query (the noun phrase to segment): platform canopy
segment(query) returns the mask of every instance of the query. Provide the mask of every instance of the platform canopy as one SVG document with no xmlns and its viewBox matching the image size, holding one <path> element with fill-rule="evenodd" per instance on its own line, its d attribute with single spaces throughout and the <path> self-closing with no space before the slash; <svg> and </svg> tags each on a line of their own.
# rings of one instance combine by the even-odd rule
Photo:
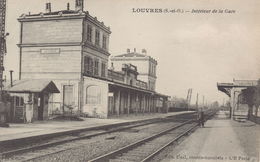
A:
<svg viewBox="0 0 260 162">
<path fill-rule="evenodd" d="M 152 91 L 149 90 L 136 87 L 125 84 L 120 83 L 116 82 L 112 82 L 108 84 L 110 85 L 108 86 L 113 87 L 117 89 L 119 88 L 123 88 L 127 90 L 132 90 L 145 93 L 153 94 L 156 92 Z"/>
<path fill-rule="evenodd" d="M 234 78 L 233 83 L 217 83 L 218 90 L 223 92 L 229 96 L 230 98 L 231 94 L 231 89 L 234 88 L 244 88 L 253 87 L 257 85 L 257 80 L 235 80 Z"/>
<path fill-rule="evenodd" d="M 218 90 L 225 93 L 226 94 L 230 97 L 231 95 L 231 90 L 234 86 L 234 84 L 232 83 L 217 83 Z"/>
<path fill-rule="evenodd" d="M 31 80 L 22 80 L 16 81 L 14 82 L 12 88 L 11 86 L 7 87 L 6 91 L 13 93 L 39 93 L 43 92 L 52 93 L 60 93 L 59 89 L 58 89 L 53 81 L 41 79 L 33 79 Z"/>
</svg>

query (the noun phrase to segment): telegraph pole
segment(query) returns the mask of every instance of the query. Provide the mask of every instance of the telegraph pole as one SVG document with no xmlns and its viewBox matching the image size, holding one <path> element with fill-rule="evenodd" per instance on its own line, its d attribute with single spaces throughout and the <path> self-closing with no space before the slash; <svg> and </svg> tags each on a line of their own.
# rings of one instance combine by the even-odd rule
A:
<svg viewBox="0 0 260 162">
<path fill-rule="evenodd" d="M 190 89 L 192 88 L 188 89 L 187 100 L 186 98 L 187 106 L 188 111 L 189 109 L 190 104 L 192 93 L 192 89 Z"/>
<path fill-rule="evenodd" d="M 203 96 L 203 109 L 204 107 L 204 100 L 205 98 L 203 94 Z"/>
<path fill-rule="evenodd" d="M 3 79 L 4 63 L 4 56 L 6 53 L 6 36 L 9 34 L 7 33 L 6 35 L 5 31 L 5 26 L 6 10 L 6 0 L 0 0 L 0 91 L 1 91 L 0 95 L 2 94 L 3 86 Z M 1 96 L 0 98 L 1 100 Z"/>
<path fill-rule="evenodd" d="M 198 101 L 199 97 L 198 99 L 199 95 L 197 92 L 196 103 L 196 108 L 198 112 L 198 107 L 199 109 L 198 105 Z"/>
</svg>

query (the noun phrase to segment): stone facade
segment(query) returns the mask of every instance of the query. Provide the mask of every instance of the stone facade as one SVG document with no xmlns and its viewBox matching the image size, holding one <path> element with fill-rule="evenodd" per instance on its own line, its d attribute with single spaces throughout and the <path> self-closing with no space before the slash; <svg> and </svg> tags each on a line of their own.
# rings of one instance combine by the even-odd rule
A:
<svg viewBox="0 0 260 162">
<path fill-rule="evenodd" d="M 51 79 L 57 86 L 60 92 L 59 94 L 52 94 L 49 98 L 49 114 L 52 114 L 68 112 L 81 113 L 85 106 L 84 97 L 86 92 L 83 88 L 87 84 L 84 76 L 92 76 L 96 70 L 95 77 L 100 77 L 105 78 L 107 75 L 107 65 L 109 53 L 108 50 L 110 29 L 100 22 L 98 20 L 82 10 L 67 10 L 52 12 L 46 10 L 46 13 L 34 14 L 27 15 L 23 14 L 18 20 L 21 25 L 21 36 L 19 45 L 20 49 L 20 73 L 19 78 L 20 80 L 31 79 Z M 86 58 L 92 58 L 90 63 L 92 67 L 86 66 Z M 93 71 L 90 73 L 86 72 Z"/>
<path fill-rule="evenodd" d="M 97 79 L 90 77 L 84 77 L 84 85 L 83 105 L 82 112 L 87 115 L 89 116 L 101 118 L 107 118 L 108 116 L 108 111 L 107 107 L 108 99 L 108 82 L 103 80 Z"/>
<path fill-rule="evenodd" d="M 23 37 L 22 42 L 24 44 L 48 43 L 78 43 L 82 41 L 82 23 L 83 19 L 79 17 L 76 19 L 65 19 L 49 20 L 44 17 L 38 19 L 43 20 L 43 21 L 32 20 L 28 20 L 28 22 L 26 18 L 19 19 L 22 24 L 22 33 L 21 33 Z"/>
</svg>

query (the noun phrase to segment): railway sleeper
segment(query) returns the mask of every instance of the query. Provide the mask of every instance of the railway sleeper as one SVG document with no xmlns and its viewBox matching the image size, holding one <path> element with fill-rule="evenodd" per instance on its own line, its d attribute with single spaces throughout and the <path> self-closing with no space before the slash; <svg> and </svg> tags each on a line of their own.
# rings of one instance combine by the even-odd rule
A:
<svg viewBox="0 0 260 162">
<path fill-rule="evenodd" d="M 133 157 L 136 158 L 141 159 L 145 157 L 146 157 L 147 154 L 126 154 L 122 156 L 119 158 L 124 158 L 129 159 L 129 157 Z"/>
<path fill-rule="evenodd" d="M 134 152 L 132 153 L 144 152 L 144 150 L 147 151 L 152 151 L 156 149 L 153 147 L 142 147 L 144 148 L 136 149 L 128 151 L 129 153 Z"/>
<path fill-rule="evenodd" d="M 144 147 L 141 149 L 139 149 L 141 150 L 137 152 L 145 152 L 143 151 L 147 152 L 151 152 L 155 150 L 156 150 L 157 147 L 153 146 L 154 147 Z"/>
<path fill-rule="evenodd" d="M 134 161 L 127 160 L 115 159 L 110 159 L 109 162 L 136 162 Z"/>
<path fill-rule="evenodd" d="M 144 153 L 126 153 L 122 155 L 122 157 L 127 156 L 134 156 L 143 157 L 144 155 Z M 147 154 L 147 153 L 146 152 L 146 154 Z"/>
<path fill-rule="evenodd" d="M 135 154 L 146 152 L 151 152 L 157 149 L 150 147 L 146 147 L 148 148 L 144 148 L 137 150 L 136 149 L 126 152 L 127 153 L 137 153 Z"/>
<path fill-rule="evenodd" d="M 141 157 L 131 156 L 122 156 L 124 157 L 119 157 L 114 159 L 122 160 L 131 161 L 136 161 L 134 162 L 139 161 L 140 161 L 144 158 Z"/>
</svg>

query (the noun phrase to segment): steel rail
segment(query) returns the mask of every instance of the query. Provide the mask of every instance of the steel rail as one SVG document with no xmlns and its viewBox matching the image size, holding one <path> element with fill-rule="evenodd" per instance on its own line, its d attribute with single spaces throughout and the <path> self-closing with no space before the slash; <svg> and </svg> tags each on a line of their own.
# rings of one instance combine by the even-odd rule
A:
<svg viewBox="0 0 260 162">
<path fill-rule="evenodd" d="M 195 120 L 191 120 L 187 121 L 178 125 L 168 129 L 160 132 L 156 134 L 140 140 L 138 141 L 123 147 L 116 150 L 100 156 L 88 161 L 89 162 L 102 162 L 107 161 L 112 158 L 124 152 L 141 145 L 146 142 L 150 141 L 169 132 L 182 126 L 192 122 Z"/>
<path fill-rule="evenodd" d="M 123 147 L 116 150 L 100 156 L 90 160 L 87 162 L 100 162 L 109 161 L 109 159 L 111 159 L 121 154 L 141 145 L 146 142 L 150 141 L 165 134 L 166 133 L 176 129 L 189 123 L 194 122 L 194 120 L 189 120 L 189 121 L 182 123 L 176 126 L 169 129 L 163 131 L 157 134 L 138 141 L 134 143 Z M 174 142 L 178 140 L 194 129 L 198 126 L 198 123 L 196 124 L 184 132 L 179 135 L 175 138 L 160 148 L 155 151 L 142 160 L 142 162 L 145 162 L 151 159 L 152 158 L 168 146 Z M 213 112 L 209 112 L 205 118 L 206 118 L 206 120 L 215 115 L 216 112 L 215 111 Z"/>
<path fill-rule="evenodd" d="M 85 139 L 94 137 L 102 135 L 124 130 L 133 128 L 147 125 L 156 123 L 162 121 L 153 121 L 151 122 L 134 125 L 128 126 L 120 126 L 124 128 L 119 128 L 107 131 L 91 134 L 79 137 L 71 137 L 73 138 L 63 140 L 46 143 L 34 146 L 32 146 L 24 148 L 8 151 L 1 153 L 0 152 L 0 157 L 5 158 L 7 158 L 15 154 L 19 154 L 30 151 L 38 149 L 40 149 L 53 146 L 59 145 L 65 143 L 71 142 L 73 141 Z"/>
<path fill-rule="evenodd" d="M 146 162 L 150 160 L 157 155 L 167 147 L 169 146 L 180 139 L 181 138 L 193 130 L 197 127 L 198 127 L 198 124 L 195 125 L 186 131 L 179 135 L 175 138 L 160 148 L 156 150 L 156 151 L 149 155 L 140 162 Z M 211 112 L 207 115 L 206 120 L 207 120 L 211 118 L 211 117 L 215 115 L 216 112 Z"/>
<path fill-rule="evenodd" d="M 134 123 L 129 126 L 127 126 L 123 125 L 118 128 L 112 130 L 96 133 L 83 136 L 79 137 L 71 137 L 73 138 L 63 140 L 46 143 L 38 145 L 32 146 L 27 147 L 14 150 L 12 150 L 0 153 L 0 158 L 8 158 L 14 155 L 25 153 L 30 151 L 39 150 L 45 148 L 59 145 L 70 142 L 80 140 L 94 137 L 102 135 L 124 130 L 134 128 L 152 124 L 167 121 L 171 121 L 172 119 L 167 118 L 165 119 L 161 119 L 150 121 L 145 121 L 140 124 L 136 123 Z M 36 157 L 38 158 L 46 156 L 51 154 L 47 154 L 45 155 L 40 156 Z M 57 152 L 50 153 L 53 154 L 61 152 L 62 151 L 57 151 Z M 37 158 L 33 158 L 32 160 L 35 159 Z M 65 149 L 68 150 L 70 149 Z M 61 150 L 64 151 L 66 150 Z M 82 132 L 84 132 L 83 130 Z"/>
<path fill-rule="evenodd" d="M 182 133 L 172 140 L 160 148 L 156 150 L 156 151 L 149 155 L 140 162 L 146 162 L 150 160 L 155 156 L 157 155 L 167 147 L 177 141 L 184 136 L 190 132 L 198 126 L 198 124 L 195 125 L 189 129 Z"/>
<path fill-rule="evenodd" d="M 11 157 L 12 155 L 19 154 L 27 152 L 34 150 L 38 150 L 49 147 L 54 146 L 60 145 L 61 144 L 70 142 L 78 140 L 85 139 L 102 135 L 119 131 L 121 131 L 132 128 L 137 127 L 138 127 L 155 123 L 157 123 L 165 121 L 172 121 L 172 119 L 167 118 L 165 119 L 160 119 L 153 121 L 155 120 L 148 122 L 150 121 L 143 121 L 143 123 L 139 124 L 138 125 L 135 121 L 131 126 L 121 125 L 120 124 L 119 128 L 103 132 L 96 133 L 87 135 L 86 136 L 76 137 L 71 139 L 67 139 L 59 141 L 56 141 L 39 145 L 23 148 L 0 153 L 0 159 L 2 156 L 2 159 L 5 158 Z M 26 159 L 25 161 L 33 160 L 50 155 L 58 153 L 64 151 L 72 149 L 73 148 L 69 148 L 67 149 L 61 150 L 46 154 L 35 157 L 30 159 Z M 190 121 L 185 120 L 186 122 L 179 125 L 175 127 L 175 129 L 192 121 L 195 121 L 193 120 L 188 120 Z M 178 119 L 175 121 L 184 121 L 182 120 L 178 120 Z M 82 132 L 77 132 L 77 133 L 81 133 Z M 195 113 L 191 113 L 189 114 L 193 114 Z M 99 129 L 102 130 L 104 129 Z M 85 131 L 81 131 L 83 132 Z"/>
</svg>

